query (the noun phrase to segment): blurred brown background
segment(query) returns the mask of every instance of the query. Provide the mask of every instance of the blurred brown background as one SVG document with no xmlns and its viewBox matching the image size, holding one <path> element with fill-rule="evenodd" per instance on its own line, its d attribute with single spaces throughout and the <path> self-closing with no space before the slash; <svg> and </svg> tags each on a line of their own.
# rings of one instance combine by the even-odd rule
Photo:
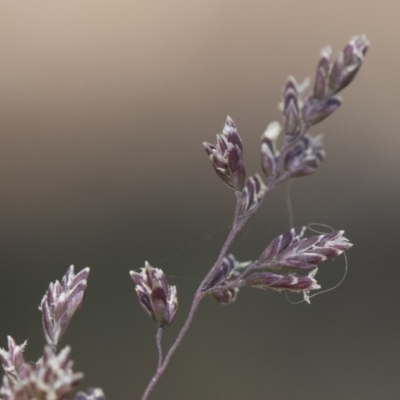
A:
<svg viewBox="0 0 400 400">
<path fill-rule="evenodd" d="M 142 267 L 145 259 L 165 270 L 171 283 L 178 285 L 180 307 L 176 321 L 165 334 L 165 345 L 170 344 L 183 322 L 197 284 L 216 258 L 230 224 L 235 197 L 217 178 L 200 143 L 214 140 L 228 114 L 235 120 L 244 143 L 247 171 L 259 171 L 259 137 L 269 122 L 281 118 L 277 106 L 284 81 L 290 73 L 300 80 L 313 74 L 321 47 L 331 43 L 336 54 L 354 34 L 366 33 L 372 44 L 365 64 L 355 82 L 343 93 L 346 102 L 330 119 L 315 128 L 314 133 L 325 132 L 328 157 L 316 175 L 298 180 L 290 187 L 295 225 L 319 222 L 344 230 L 356 246 L 348 252 L 349 268 L 347 278 L 337 290 L 315 298 L 310 305 L 291 305 L 283 295 L 243 289 L 236 304 L 223 308 L 209 299 L 203 302 L 191 330 L 151 398 L 158 399 L 390 400 L 400 398 L 399 233 L 399 69 L 399 1 L 226 0 L 202 1 L 60 1 L 13 0 L 0 3 L 0 188 L 0 322 L 0 346 L 5 347 L 7 333 L 20 342 L 28 338 L 27 359 L 36 360 L 44 343 L 37 306 L 50 281 L 61 278 L 69 265 L 92 268 L 86 300 L 63 341 L 72 346 L 76 369 L 86 373 L 82 387 L 102 386 L 108 399 L 138 399 L 156 367 L 155 325 L 140 309 L 127 271 Z M 284 186 L 275 192 L 234 244 L 233 251 L 241 261 L 256 257 L 271 240 L 290 226 Z M 337 284 L 344 272 L 344 259 L 340 258 L 320 269 L 318 279 L 326 289 Z"/>
</svg>

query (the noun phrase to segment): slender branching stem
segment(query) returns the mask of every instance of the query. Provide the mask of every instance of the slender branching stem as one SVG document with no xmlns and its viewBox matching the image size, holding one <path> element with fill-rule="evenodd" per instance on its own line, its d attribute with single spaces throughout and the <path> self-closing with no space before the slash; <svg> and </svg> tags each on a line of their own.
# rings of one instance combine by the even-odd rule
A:
<svg viewBox="0 0 400 400">
<path fill-rule="evenodd" d="M 159 369 L 162 364 L 163 358 L 162 347 L 161 342 L 164 329 L 163 327 L 159 327 L 156 337 L 156 341 L 158 353 L 158 367 Z"/>
<path fill-rule="evenodd" d="M 238 218 L 241 203 L 240 202 L 240 191 L 237 195 L 237 200 L 234 218 L 234 222 L 216 261 L 199 286 L 194 296 L 189 314 L 175 341 L 169 350 L 164 360 L 159 364 L 156 372 L 149 383 L 142 397 L 142 400 L 147 400 L 151 392 L 163 374 L 169 362 L 188 330 L 196 313 L 201 300 L 204 298 L 207 292 L 203 290 L 205 285 L 207 284 L 220 267 L 223 260 L 230 246 L 237 235 L 242 229 L 247 222 L 255 213 L 248 213 L 242 218 Z M 277 184 L 271 183 L 265 193 L 263 200 Z"/>
<path fill-rule="evenodd" d="M 158 367 L 156 372 L 147 387 L 142 397 L 142 400 L 147 400 L 151 392 L 163 374 L 177 348 L 178 348 L 183 338 L 187 332 L 197 311 L 200 302 L 205 295 L 203 291 L 203 287 L 218 269 L 220 267 L 221 263 L 234 239 L 243 227 L 246 221 L 243 220 L 239 223 L 234 223 L 229 233 L 217 259 L 214 265 L 207 274 L 199 286 L 194 296 L 189 314 L 175 341 L 171 347 L 162 363 Z M 238 198 L 235 213 L 235 221 L 240 205 L 239 196 Z"/>
<path fill-rule="evenodd" d="M 142 397 L 142 400 L 147 400 L 151 392 L 163 374 L 172 356 L 180 344 L 182 340 L 189 328 L 196 312 L 203 295 L 199 290 L 197 290 L 193 300 L 190 312 L 174 343 L 171 347 L 161 365 L 159 365 L 156 372 L 149 383 Z"/>
<path fill-rule="evenodd" d="M 186 334 L 190 327 L 193 319 L 198 309 L 200 303 L 207 293 L 204 289 L 205 286 L 219 269 L 224 258 L 230 246 L 237 235 L 248 221 L 255 213 L 248 213 L 240 218 L 239 213 L 241 202 L 240 192 L 237 192 L 237 199 L 234 217 L 234 222 L 216 261 L 200 284 L 193 298 L 192 305 L 187 318 L 178 335 L 175 341 L 169 350 L 165 358 L 161 363 L 159 362 L 156 372 L 150 381 L 142 397 L 142 400 L 147 400 L 151 392 L 163 374 L 176 350 L 179 346 L 183 338 Z M 279 179 L 273 179 L 265 193 L 262 200 L 263 201 L 275 186 L 279 183 Z"/>
</svg>

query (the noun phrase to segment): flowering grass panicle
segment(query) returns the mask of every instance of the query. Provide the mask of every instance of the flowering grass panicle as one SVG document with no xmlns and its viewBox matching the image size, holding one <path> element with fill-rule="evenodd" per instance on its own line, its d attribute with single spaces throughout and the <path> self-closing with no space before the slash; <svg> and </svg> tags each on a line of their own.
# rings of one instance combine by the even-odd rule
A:
<svg viewBox="0 0 400 400">
<path fill-rule="evenodd" d="M 267 197 L 278 185 L 290 179 L 310 175 L 320 167 L 326 155 L 321 135 L 311 135 L 311 128 L 327 118 L 341 106 L 343 100 L 337 95 L 352 82 L 360 69 L 370 43 L 365 35 L 354 36 L 336 58 L 332 60 L 332 50 L 328 46 L 322 50 L 316 70 L 313 88 L 307 96 L 303 96 L 305 85 L 299 85 L 293 76 L 289 76 L 283 88 L 280 106 L 283 118 L 282 124 L 275 121 L 270 123 L 261 138 L 261 165 L 265 178 L 256 173 L 247 177 L 243 157 L 243 145 L 235 123 L 228 117 L 215 145 L 205 142 L 204 148 L 218 177 L 235 193 L 236 206 L 231 229 L 214 264 L 209 270 L 195 292 L 189 313 L 175 340 L 164 355 L 162 347 L 162 337 L 164 328 L 172 324 L 177 313 L 178 303 L 176 287 L 168 284 L 165 273 L 146 262 L 140 272 L 130 271 L 140 305 L 147 314 L 159 324 L 155 340 L 158 353 L 158 365 L 143 394 L 142 400 L 147 400 L 167 368 L 172 357 L 186 335 L 201 302 L 208 295 L 219 303 L 225 305 L 235 303 L 240 289 L 253 288 L 283 292 L 294 292 L 302 294 L 305 302 L 310 303 L 310 293 L 321 288 L 315 277 L 322 263 L 326 260 L 335 258 L 353 246 L 341 230 L 305 237 L 306 227 L 293 228 L 267 243 L 264 251 L 253 261 L 240 262 L 228 251 L 236 236 L 256 213 Z M 8 350 L 0 349 L 0 358 L 4 371 L 4 375 L 0 392 L 1 400 L 106 400 L 103 391 L 97 387 L 74 393 L 76 388 L 83 378 L 83 374 L 73 372 L 70 357 L 70 348 L 58 349 L 74 314 L 81 307 L 87 286 L 89 267 L 76 274 L 72 265 L 61 280 L 51 283 L 42 300 L 39 308 L 42 313 L 43 332 L 47 344 L 39 361 L 34 364 L 26 362 L 23 355 L 26 343 L 19 345 L 8 336 Z"/>
</svg>

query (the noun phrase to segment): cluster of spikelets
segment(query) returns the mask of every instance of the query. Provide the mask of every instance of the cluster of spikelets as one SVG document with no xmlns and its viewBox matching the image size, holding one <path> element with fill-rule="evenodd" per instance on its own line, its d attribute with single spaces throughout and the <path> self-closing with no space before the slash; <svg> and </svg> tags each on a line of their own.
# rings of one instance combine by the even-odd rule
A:
<svg viewBox="0 0 400 400">
<path fill-rule="evenodd" d="M 266 178 L 265 182 L 258 174 L 247 177 L 243 157 L 243 146 L 234 121 L 228 116 L 222 133 L 218 134 L 216 144 L 204 143 L 205 149 L 217 174 L 228 187 L 234 190 L 237 200 L 237 205 L 233 223 L 233 232 L 237 233 L 256 212 L 267 195 L 279 184 L 290 178 L 299 177 L 311 174 L 319 167 L 325 156 L 321 135 L 317 136 L 310 135 L 310 129 L 333 113 L 343 103 L 338 93 L 352 82 L 361 66 L 369 44 L 366 36 L 355 36 L 335 59 L 331 60 L 331 48 L 323 48 L 317 68 L 313 89 L 308 96 L 303 96 L 304 85 L 299 85 L 293 77 L 289 77 L 283 89 L 283 100 L 280 106 L 284 119 L 283 127 L 277 122 L 270 123 L 262 137 L 261 146 L 262 169 Z M 40 305 L 44 335 L 47 343 L 41 358 L 34 364 L 25 360 L 23 354 L 26 343 L 19 345 L 8 336 L 8 350 L 0 349 L 0 359 L 5 373 L 0 391 L 1 400 L 105 400 L 102 390 L 90 388 L 84 392 L 74 393 L 84 374 L 73 372 L 69 347 L 57 350 L 75 312 L 82 305 L 90 268 L 85 268 L 76 275 L 72 265 L 61 281 L 51 283 Z M 210 295 L 220 304 L 229 304 L 236 300 L 240 288 L 247 287 L 279 291 L 301 292 L 308 303 L 310 291 L 321 288 L 315 279 L 319 263 L 339 255 L 352 246 L 340 230 L 304 238 L 305 227 L 294 228 L 273 240 L 255 261 L 238 262 L 232 254 L 224 255 L 208 273 L 199 288 L 200 296 Z M 174 320 L 178 305 L 176 286 L 169 286 L 164 271 L 154 268 L 147 262 L 140 272 L 130 271 L 139 302 L 144 311 L 158 323 L 161 330 L 170 325 Z M 142 399 L 148 398 L 148 389 Z"/>
<path fill-rule="evenodd" d="M 70 266 L 62 280 L 51 283 L 41 302 L 39 309 L 42 313 L 42 324 L 47 345 L 44 349 L 42 357 L 34 364 L 25 360 L 23 354 L 26 342 L 18 346 L 12 337 L 8 337 L 8 350 L 0 349 L 0 358 L 5 373 L 0 391 L 1 400 L 59 400 L 70 399 L 73 394 L 73 400 L 105 400 L 102 390 L 91 388 L 84 392 L 79 392 L 74 395 L 74 391 L 83 378 L 83 373 L 74 373 L 72 369 L 73 363 L 70 359 L 70 350 L 68 346 L 57 352 L 58 346 L 66 331 L 73 316 L 82 303 L 87 285 L 87 280 L 89 273 L 89 268 L 85 268 L 77 274 L 74 273 L 74 267 Z"/>
<path fill-rule="evenodd" d="M 217 135 L 217 144 L 203 143 L 206 151 L 217 174 L 227 186 L 235 191 L 238 199 L 238 206 L 234 222 L 238 225 L 245 223 L 257 210 L 266 196 L 270 192 L 279 184 L 291 178 L 300 177 L 312 174 L 319 167 L 325 156 L 321 134 L 313 137 L 310 133 L 311 128 L 332 114 L 343 103 L 338 93 L 351 83 L 361 66 L 369 44 L 366 36 L 355 36 L 339 54 L 336 59 L 331 60 L 331 50 L 328 46 L 322 50 L 315 77 L 313 91 L 307 96 L 302 97 L 306 85 L 299 85 L 293 77 L 289 77 L 283 89 L 283 100 L 280 106 L 284 119 L 283 126 L 275 121 L 269 124 L 262 137 L 261 146 L 261 154 L 262 168 L 266 178 L 266 182 L 257 174 L 247 178 L 243 158 L 243 146 L 235 124 L 229 116 L 222 133 Z M 209 292 L 219 303 L 228 304 L 236 299 L 239 288 L 247 286 L 256 288 L 302 292 L 305 300 L 309 302 L 309 291 L 321 288 L 315 279 L 318 264 L 326 259 L 336 257 L 352 246 L 340 230 L 304 239 L 305 227 L 300 227 L 291 230 L 275 239 L 255 262 L 240 263 L 232 255 L 226 256 L 204 287 L 204 291 Z"/>
</svg>

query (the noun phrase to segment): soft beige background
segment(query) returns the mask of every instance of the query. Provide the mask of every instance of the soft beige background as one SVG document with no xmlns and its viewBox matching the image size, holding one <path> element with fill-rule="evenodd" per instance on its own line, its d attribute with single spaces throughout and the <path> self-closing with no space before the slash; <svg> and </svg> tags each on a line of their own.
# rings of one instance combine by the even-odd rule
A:
<svg viewBox="0 0 400 400">
<path fill-rule="evenodd" d="M 166 271 L 171 282 L 179 287 L 180 307 L 176 322 L 165 335 L 165 344 L 170 343 L 182 323 L 197 284 L 215 259 L 228 228 L 234 205 L 234 195 L 217 179 L 200 143 L 214 140 L 228 114 L 235 120 L 245 145 L 246 166 L 249 172 L 259 171 L 259 137 L 269 122 L 280 117 L 277 107 L 282 85 L 289 73 L 301 80 L 314 72 L 320 49 L 330 43 L 337 53 L 354 34 L 366 33 L 372 43 L 366 62 L 355 82 L 343 94 L 346 102 L 337 113 L 314 130 L 326 132 L 327 159 L 317 173 L 290 186 L 295 225 L 319 221 L 344 230 L 356 246 L 348 253 L 349 269 L 346 280 L 337 290 L 315 298 L 311 305 L 291 305 L 283 295 L 248 290 L 241 293 L 236 304 L 225 308 L 206 299 L 190 332 L 153 395 L 153 399 L 352 400 L 398 399 L 400 391 L 399 242 L 399 70 L 400 4 L 397 0 L 337 1 L 295 0 L 133 1 L 14 0 L 0 2 L 0 285 L 0 346 L 5 347 L 7 333 L 20 342 L 28 338 L 27 358 L 35 361 L 44 343 L 37 306 L 50 280 L 59 279 L 72 262 L 77 268 L 92 267 L 86 300 L 63 342 L 72 345 L 76 369 L 86 372 L 83 386 L 103 386 L 108 399 L 138 399 L 157 364 L 154 343 L 156 326 L 139 308 L 127 271 L 140 268 L 146 259 Z M 277 191 L 233 246 L 238 259 L 255 258 L 268 242 L 290 226 L 284 188 Z M 340 280 L 345 269 L 342 257 L 319 271 L 319 279 L 326 289 Z"/>
</svg>

